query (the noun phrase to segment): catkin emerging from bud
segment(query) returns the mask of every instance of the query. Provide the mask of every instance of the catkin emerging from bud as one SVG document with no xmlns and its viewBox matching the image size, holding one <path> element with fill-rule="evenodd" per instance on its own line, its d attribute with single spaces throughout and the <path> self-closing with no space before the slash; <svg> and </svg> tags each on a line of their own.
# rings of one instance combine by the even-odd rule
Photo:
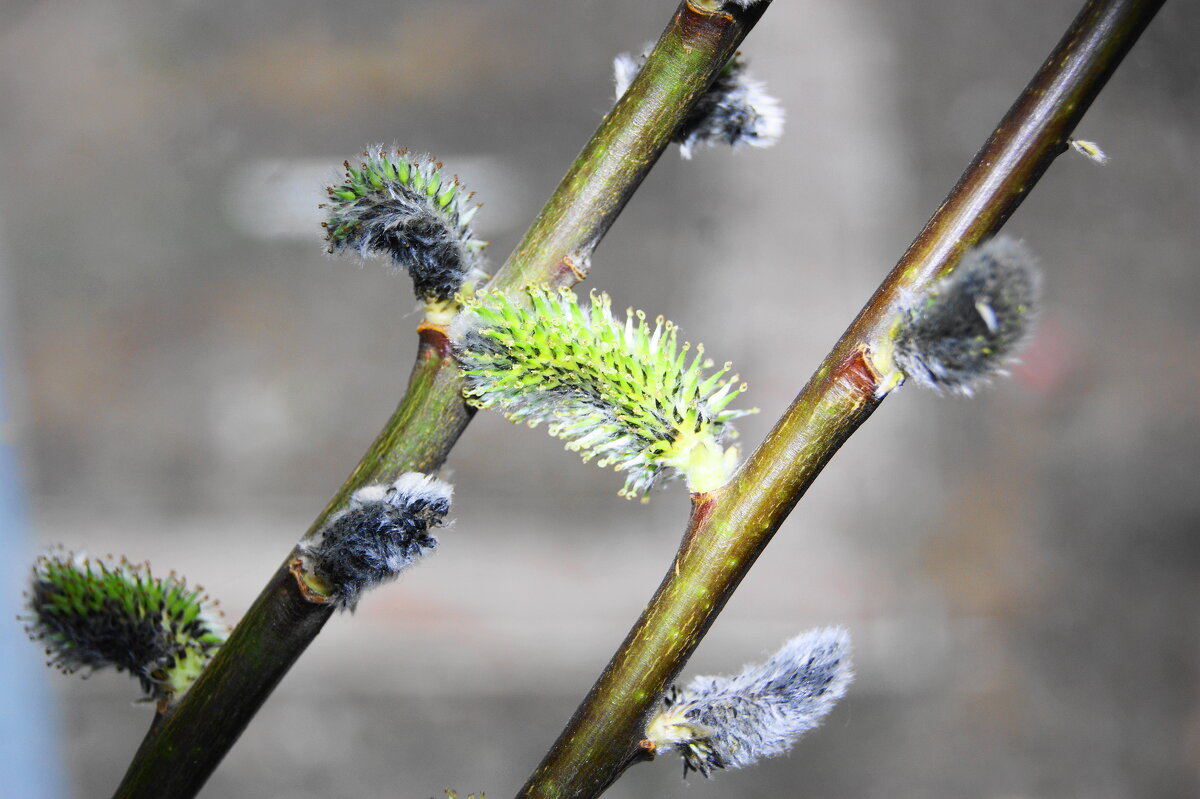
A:
<svg viewBox="0 0 1200 799">
<path fill-rule="evenodd" d="M 754 410 L 728 410 L 729 403 L 745 389 L 727 363 L 710 376 L 703 372 L 712 365 L 699 345 L 689 362 L 690 344 L 677 345 L 677 326 L 661 317 L 649 326 L 644 313 L 628 310 L 625 321 L 614 318 L 609 295 L 592 295 L 590 310 L 582 309 L 572 291 L 535 288 L 529 290 L 530 308 L 515 305 L 501 294 L 487 295 L 468 302 L 450 332 L 467 386 L 463 393 L 476 407 L 501 409 L 510 420 L 535 426 L 548 421 L 550 435 L 566 440 L 568 449 L 580 452 L 585 462 L 598 457 L 598 464 L 629 473 L 621 496 L 644 496 L 660 476 L 672 469 L 686 476 L 691 491 L 709 491 L 723 484 L 736 460 L 736 450 L 721 446 L 734 432 L 729 422 Z"/>
<path fill-rule="evenodd" d="M 689 160 L 698 147 L 725 144 L 734 147 L 745 145 L 763 148 L 773 146 L 782 135 L 786 114 L 777 99 L 767 94 L 765 84 L 750 77 L 740 54 L 735 54 L 717 76 L 711 86 L 698 100 L 681 123 L 671 140 L 680 144 L 680 155 Z M 617 99 L 623 95 L 636 76 L 650 51 L 649 45 L 639 59 L 627 54 L 618 55 L 614 60 L 614 76 Z"/>
<path fill-rule="evenodd" d="M 441 162 L 402 151 L 387 152 L 377 145 L 364 153 L 362 162 L 352 165 L 347 161 L 345 181 L 329 188 L 328 219 L 324 224 L 329 253 L 357 252 L 360 256 L 381 255 L 389 257 L 395 265 L 405 268 L 413 279 L 416 296 L 427 301 L 450 301 L 465 282 L 482 276 L 480 252 L 487 244 L 475 238 L 469 225 L 479 206 L 467 207 L 471 196 L 455 177 L 444 175 Z"/>
<path fill-rule="evenodd" d="M 418 472 L 407 472 L 390 486 L 371 485 L 354 492 L 346 509 L 333 516 L 313 539 L 302 543 L 306 569 L 323 584 L 336 607 L 353 610 L 364 591 L 395 578 L 438 543 L 428 529 L 441 525 L 450 508 L 452 486 L 448 483 Z"/>
<path fill-rule="evenodd" d="M 50 663 L 66 673 L 112 668 L 128 672 L 138 680 L 147 698 L 165 702 L 183 694 L 226 638 L 226 628 L 217 621 L 216 605 L 197 587 L 191 587 L 173 572 L 165 578 L 153 578 L 148 564 L 133 565 L 123 558 L 114 564 L 57 549 L 35 561 L 28 599 L 29 616 L 21 617 L 31 638 L 46 643 Z"/>
<path fill-rule="evenodd" d="M 1096 164 L 1103 165 L 1107 163 L 1109 158 L 1102 148 L 1094 141 L 1073 138 L 1068 140 L 1068 144 L 1077 152 L 1084 156 Z"/>
<path fill-rule="evenodd" d="M 885 376 L 897 373 L 931 389 L 970 395 L 994 374 L 1001 373 L 1030 336 L 1040 280 L 1030 251 L 1014 239 L 998 236 L 968 251 L 953 272 L 933 286 L 930 291 L 902 310 L 877 361 Z M 898 382 L 894 377 L 883 382 L 885 388 Z"/>
<path fill-rule="evenodd" d="M 714 769 L 746 767 L 760 759 L 787 752 L 801 734 L 817 726 L 842 696 L 853 677 L 848 633 L 839 627 L 813 630 L 789 641 L 765 663 L 747 666 L 734 677 L 697 677 L 683 689 L 671 688 L 663 699 L 664 709 L 649 722 L 645 736 L 658 750 L 676 749 L 684 759 L 684 774 L 693 769 L 708 777 Z"/>
</svg>

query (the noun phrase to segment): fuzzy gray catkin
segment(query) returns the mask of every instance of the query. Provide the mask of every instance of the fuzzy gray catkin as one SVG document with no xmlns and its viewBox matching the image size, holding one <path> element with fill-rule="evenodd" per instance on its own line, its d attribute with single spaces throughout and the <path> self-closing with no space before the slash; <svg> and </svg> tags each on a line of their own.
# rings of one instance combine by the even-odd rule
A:
<svg viewBox="0 0 1200 799">
<path fill-rule="evenodd" d="M 427 156 L 411 154 L 404 150 L 390 151 L 376 145 L 363 153 L 361 161 L 353 165 L 347 162 L 343 183 L 329 187 L 328 218 L 324 224 L 329 253 L 355 252 L 362 257 L 381 254 L 410 273 L 418 299 L 448 303 L 465 283 L 483 277 L 481 251 L 487 244 L 475 238 L 470 225 L 479 205 L 468 206 L 471 196 L 455 177 L 444 175 L 441 163 Z"/>
<path fill-rule="evenodd" d="M 903 308 L 891 334 L 890 348 L 884 347 L 895 370 L 919 384 L 938 391 L 969 395 L 1008 364 L 1031 335 L 1040 280 L 1033 256 L 1023 244 L 1009 237 L 996 237 L 966 252 L 953 272 Z"/>
<path fill-rule="evenodd" d="M 718 75 L 710 87 L 696 102 L 672 137 L 672 141 L 679 143 L 681 156 L 689 160 L 698 147 L 725 144 L 734 147 L 745 145 L 763 148 L 773 146 L 782 135 L 785 117 L 782 107 L 777 100 L 766 92 L 765 84 L 750 77 L 740 54 L 735 54 Z M 649 44 L 641 56 L 636 58 L 629 54 L 618 55 L 614 60 L 614 77 L 617 99 L 623 95 L 636 76 L 653 46 Z"/>
<path fill-rule="evenodd" d="M 734 677 L 698 677 L 682 689 L 673 687 L 664 697 L 664 709 L 649 722 L 645 736 L 659 750 L 677 750 L 684 759 L 684 774 L 693 769 L 708 777 L 714 769 L 746 767 L 760 759 L 787 752 L 801 734 L 817 726 L 844 694 L 853 676 L 848 632 L 840 628 L 822 628 L 794 637 L 766 662 L 747 666 Z"/>
<path fill-rule="evenodd" d="M 301 544 L 307 568 L 327 586 L 331 603 L 340 608 L 353 610 L 364 591 L 395 578 L 426 553 L 437 547 L 437 540 L 428 530 L 441 525 L 449 511 L 452 487 L 449 483 L 417 472 L 407 472 L 389 486 L 373 485 L 362 488 L 352 494 L 348 507 L 331 518 L 314 538 Z"/>
</svg>

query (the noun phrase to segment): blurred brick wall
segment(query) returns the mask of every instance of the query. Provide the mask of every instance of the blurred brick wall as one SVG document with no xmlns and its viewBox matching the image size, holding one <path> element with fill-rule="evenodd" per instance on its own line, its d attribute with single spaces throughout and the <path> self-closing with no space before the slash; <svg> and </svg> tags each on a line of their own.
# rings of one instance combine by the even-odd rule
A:
<svg viewBox="0 0 1200 799">
<path fill-rule="evenodd" d="M 0 208 L 10 361 L 21 366 L 18 428 L 38 536 L 179 569 L 214 592 L 234 619 L 360 456 L 399 397 L 412 361 L 416 317 L 407 281 L 323 255 L 314 207 L 341 160 L 379 140 L 433 152 L 480 194 L 479 227 L 500 262 L 611 102 L 610 57 L 658 35 L 671 2 L 169 2 L 8 2 L 0 30 Z M 1113 157 L 1106 168 L 1064 155 L 1007 226 L 1043 259 L 1047 297 L 1038 337 L 1015 375 L 970 402 L 901 391 L 849 442 L 800 506 L 716 625 L 687 672 L 733 670 L 808 625 L 844 623 L 855 637 L 861 674 L 845 706 L 786 759 L 684 786 L 673 761 L 631 770 L 610 796 L 1192 797 L 1200 790 L 1200 715 L 1197 708 L 1200 491 L 1198 203 L 1200 126 L 1195 4 L 1169 3 L 1079 128 Z M 762 413 L 740 425 L 747 447 L 760 439 L 938 202 L 1078 9 L 1075 0 L 780 2 L 742 49 L 790 114 L 785 140 L 772 151 L 667 153 L 598 251 L 589 284 L 680 324 L 688 338 L 735 362 Z M 617 499 L 620 477 L 580 465 L 548 437 L 481 413 L 451 458 L 458 518 L 434 561 L 332 623 L 248 731 L 204 794 L 213 797 L 436 795 L 444 785 L 502 796 L 522 783 L 653 590 L 682 530 L 687 500 L 677 485 L 644 507 Z M 81 798 L 111 791 L 149 720 L 124 679 L 101 675 L 85 683 L 58 677 L 72 779 Z"/>
</svg>

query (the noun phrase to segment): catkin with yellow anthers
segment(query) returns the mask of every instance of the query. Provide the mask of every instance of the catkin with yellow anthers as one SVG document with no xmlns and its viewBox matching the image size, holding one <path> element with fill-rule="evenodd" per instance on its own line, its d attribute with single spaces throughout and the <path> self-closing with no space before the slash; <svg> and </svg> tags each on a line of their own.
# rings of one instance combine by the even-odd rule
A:
<svg viewBox="0 0 1200 799">
<path fill-rule="evenodd" d="M 216 605 L 197 587 L 189 587 L 186 581 L 173 573 L 164 578 L 154 578 L 147 564 L 134 565 L 123 559 L 113 562 L 56 549 L 36 561 L 27 597 L 29 614 L 21 617 L 31 638 L 44 643 L 51 663 L 66 673 L 107 668 L 128 672 L 138 680 L 147 697 L 161 701 L 175 699 L 185 692 L 225 639 L 226 629 L 218 620 Z"/>
<path fill-rule="evenodd" d="M 571 290 L 529 289 L 525 306 L 497 293 L 470 299 L 450 332 L 466 383 L 465 396 L 475 407 L 500 409 L 510 420 L 535 426 L 547 421 L 550 434 L 562 439 L 586 461 L 597 459 L 598 464 L 628 473 L 621 496 L 644 498 L 659 477 L 682 474 L 692 491 L 709 491 L 725 483 L 736 460 L 736 450 L 723 444 L 735 434 L 729 422 L 755 410 L 731 410 L 728 406 L 745 388 L 727 363 L 712 374 L 702 346 L 678 345 L 678 327 L 659 316 L 651 326 L 644 313 L 628 310 L 623 321 L 614 317 L 609 296 L 592 294 L 590 307 L 584 310 Z"/>
</svg>

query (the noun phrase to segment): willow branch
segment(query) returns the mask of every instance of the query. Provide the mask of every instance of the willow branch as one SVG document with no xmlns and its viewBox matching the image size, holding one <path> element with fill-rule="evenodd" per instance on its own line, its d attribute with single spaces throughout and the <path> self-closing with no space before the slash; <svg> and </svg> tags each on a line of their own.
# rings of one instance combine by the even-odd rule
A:
<svg viewBox="0 0 1200 799">
<path fill-rule="evenodd" d="M 725 487 L 710 494 L 694 495 L 691 516 L 678 553 L 652 600 L 547 755 L 522 789 L 520 797 L 596 797 L 634 763 L 654 754 L 639 743 L 658 698 L 679 672 L 751 566 L 800 498 L 840 446 L 876 410 L 878 381 L 868 358 L 871 343 L 899 311 L 898 297 L 916 294 L 950 271 L 964 250 L 997 232 L 1033 188 L 1055 157 L 1065 151 L 1072 130 L 1164 0 L 1094 0 L 1086 5 L 938 209 L 764 441 Z"/>
<path fill-rule="evenodd" d="M 521 242 L 490 284 L 510 292 L 535 282 L 569 285 L 585 277 L 592 252 L 660 155 L 692 104 L 707 88 L 769 4 L 763 2 L 750 11 L 716 12 L 686 1 L 680 5 L 637 78 L 600 125 Z M 292 571 L 299 550 L 292 549 L 225 644 L 182 700 L 157 716 L 117 791 L 116 797 L 194 797 L 285 674 L 321 630 L 333 611 L 317 601 Z M 310 537 L 364 484 L 389 482 L 406 471 L 436 472 L 473 415 L 463 402 L 460 383 L 444 328 L 426 323 L 419 328 L 419 348 L 407 392 L 371 447 L 307 532 Z"/>
</svg>

